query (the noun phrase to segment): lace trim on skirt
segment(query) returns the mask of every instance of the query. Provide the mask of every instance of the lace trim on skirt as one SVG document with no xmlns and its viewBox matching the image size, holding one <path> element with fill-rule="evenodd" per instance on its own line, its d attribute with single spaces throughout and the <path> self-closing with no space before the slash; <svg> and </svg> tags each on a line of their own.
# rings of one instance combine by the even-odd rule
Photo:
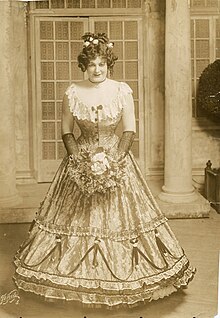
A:
<svg viewBox="0 0 220 318">
<path fill-rule="evenodd" d="M 137 228 L 133 229 L 123 230 L 119 232 L 115 232 L 108 229 L 101 229 L 94 227 L 89 227 L 71 226 L 52 224 L 39 219 L 35 219 L 36 226 L 40 229 L 53 234 L 65 235 L 70 236 L 74 235 L 79 236 L 90 236 L 102 238 L 107 238 L 115 241 L 119 241 L 130 240 L 130 239 L 138 236 L 142 233 L 147 233 L 154 230 L 161 225 L 167 222 L 167 218 L 164 216 L 160 216 L 152 219 L 150 222 L 143 224 L 138 225 Z M 34 222 L 33 225 L 34 227 Z"/>
</svg>

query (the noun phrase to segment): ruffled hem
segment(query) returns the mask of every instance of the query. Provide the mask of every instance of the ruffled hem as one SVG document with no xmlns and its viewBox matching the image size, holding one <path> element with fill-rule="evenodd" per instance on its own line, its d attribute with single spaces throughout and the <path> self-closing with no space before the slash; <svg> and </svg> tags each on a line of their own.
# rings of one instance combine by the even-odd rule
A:
<svg viewBox="0 0 220 318">
<path fill-rule="evenodd" d="M 71 113 L 79 120 L 87 120 L 96 123 L 96 115 L 94 110 L 99 109 L 99 119 L 100 121 L 109 119 L 112 120 L 116 119 L 126 105 L 125 96 L 130 93 L 132 93 L 132 89 L 124 82 L 119 83 L 118 93 L 116 97 L 111 101 L 107 104 L 103 104 L 100 110 L 98 105 L 96 108 L 94 106 L 90 107 L 83 103 L 77 95 L 76 88 L 74 83 L 69 86 L 65 93 L 68 97 L 69 101 L 69 105 Z"/>
<path fill-rule="evenodd" d="M 47 281 L 51 284 L 57 286 L 67 286 L 71 289 L 80 289 L 78 288 L 89 289 L 111 291 L 111 293 L 115 292 L 139 290 L 141 289 L 143 285 L 149 286 L 158 285 L 164 285 L 164 282 L 168 281 L 174 283 L 173 278 L 179 275 L 178 281 L 181 281 L 181 277 L 184 275 L 187 276 L 187 270 L 194 271 L 189 265 L 189 261 L 184 254 L 172 267 L 161 272 L 150 276 L 137 279 L 124 280 L 120 279 L 110 281 L 102 279 L 97 280 L 77 277 L 73 275 L 55 274 L 50 274 L 41 270 L 36 270 L 24 265 L 15 255 L 15 260 L 14 262 L 17 267 L 16 273 L 25 280 L 43 281 Z M 140 273 L 139 276 L 143 276 Z"/>
<path fill-rule="evenodd" d="M 40 282 L 34 282 L 33 276 L 28 282 L 27 278 L 13 277 L 18 288 L 27 292 L 31 292 L 49 299 L 71 301 L 77 301 L 88 307 L 107 307 L 108 309 L 120 307 L 132 307 L 158 299 L 169 295 L 181 288 L 186 288 L 188 284 L 193 278 L 196 270 L 189 267 L 183 272 L 183 269 L 167 280 L 165 280 L 158 285 L 153 285 L 149 286 L 143 281 L 140 289 L 125 290 L 121 290 L 116 293 L 113 291 L 108 291 L 100 288 L 94 289 L 93 288 L 83 289 L 80 286 L 76 289 L 72 290 L 68 284 L 61 286 L 56 286 L 50 281 L 42 279 Z"/>
</svg>

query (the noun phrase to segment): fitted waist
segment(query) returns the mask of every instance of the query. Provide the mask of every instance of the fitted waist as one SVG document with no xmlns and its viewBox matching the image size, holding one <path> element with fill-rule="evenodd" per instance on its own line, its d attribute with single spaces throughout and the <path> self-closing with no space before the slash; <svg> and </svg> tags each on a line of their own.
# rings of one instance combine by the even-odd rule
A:
<svg viewBox="0 0 220 318">
<path fill-rule="evenodd" d="M 78 140 L 77 140 L 79 145 L 94 145 L 94 147 L 103 147 L 107 149 L 111 149 L 112 148 L 117 147 L 119 141 L 119 137 L 114 133 L 102 133 L 104 132 L 97 134 L 93 135 L 93 134 L 88 135 L 83 134 L 79 136 Z"/>
</svg>

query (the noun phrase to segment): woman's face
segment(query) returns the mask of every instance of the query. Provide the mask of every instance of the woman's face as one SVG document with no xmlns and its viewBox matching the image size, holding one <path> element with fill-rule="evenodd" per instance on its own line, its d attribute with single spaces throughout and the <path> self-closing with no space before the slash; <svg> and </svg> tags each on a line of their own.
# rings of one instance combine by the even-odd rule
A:
<svg viewBox="0 0 220 318">
<path fill-rule="evenodd" d="M 99 56 L 95 59 L 90 61 L 87 68 L 87 72 L 89 80 L 92 82 L 98 83 L 103 81 L 106 79 L 107 75 L 107 65 L 106 60 L 102 57 Z"/>
</svg>

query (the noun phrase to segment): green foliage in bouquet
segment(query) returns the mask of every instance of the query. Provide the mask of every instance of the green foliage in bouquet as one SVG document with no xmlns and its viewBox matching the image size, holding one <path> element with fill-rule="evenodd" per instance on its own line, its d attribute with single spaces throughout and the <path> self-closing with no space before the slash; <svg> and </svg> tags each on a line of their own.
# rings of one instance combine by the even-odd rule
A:
<svg viewBox="0 0 220 318">
<path fill-rule="evenodd" d="M 217 119 L 217 117 L 219 121 L 220 115 L 220 60 L 216 60 L 216 61 L 210 64 L 205 68 L 200 77 L 199 80 L 197 95 L 197 105 L 199 109 L 201 109 L 205 110 L 205 114 L 211 118 L 212 119 Z"/>
</svg>

